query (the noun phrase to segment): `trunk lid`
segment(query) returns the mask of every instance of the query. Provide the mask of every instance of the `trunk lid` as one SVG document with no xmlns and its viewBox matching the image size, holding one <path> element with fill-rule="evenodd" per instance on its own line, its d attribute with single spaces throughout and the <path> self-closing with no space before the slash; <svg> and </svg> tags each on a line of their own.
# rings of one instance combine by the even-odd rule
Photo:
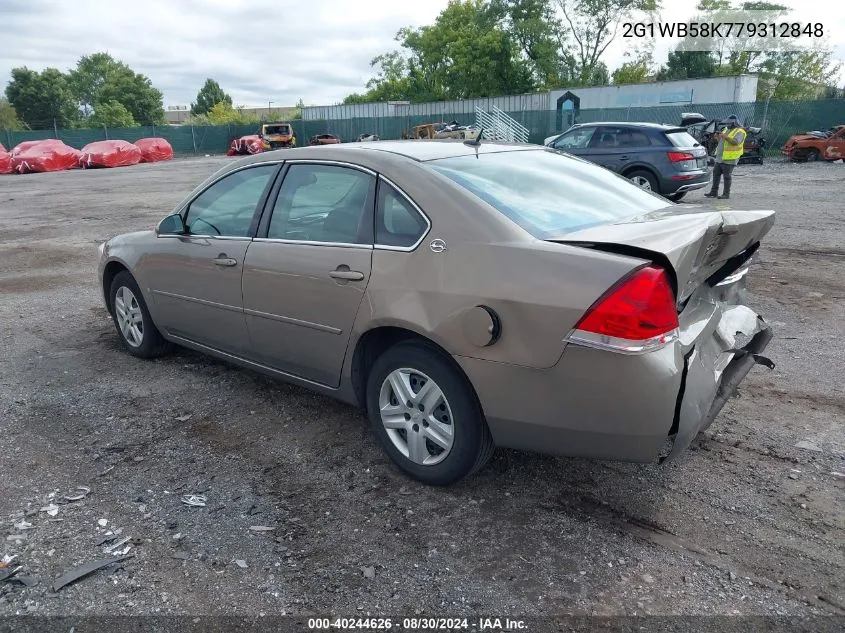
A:
<svg viewBox="0 0 845 633">
<path fill-rule="evenodd" d="M 770 210 L 742 210 L 720 211 L 709 209 L 686 208 L 657 211 L 625 221 L 587 228 L 550 239 L 551 241 L 643 257 L 650 257 L 670 266 L 676 277 L 678 308 L 682 306 L 698 287 L 712 277 L 726 276 L 737 270 L 750 256 L 774 224 L 775 212 Z"/>
</svg>

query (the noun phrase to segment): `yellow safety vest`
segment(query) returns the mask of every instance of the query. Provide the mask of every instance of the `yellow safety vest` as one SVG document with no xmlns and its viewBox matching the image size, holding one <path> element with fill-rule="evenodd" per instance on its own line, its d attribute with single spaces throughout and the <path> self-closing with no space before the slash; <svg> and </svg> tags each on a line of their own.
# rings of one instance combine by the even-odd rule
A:
<svg viewBox="0 0 845 633">
<path fill-rule="evenodd" d="M 738 160 L 744 152 L 744 144 L 733 145 L 725 141 L 723 145 L 722 158 L 724 160 Z M 725 127 L 723 130 L 723 134 L 727 133 L 728 138 L 732 138 L 739 132 L 743 130 L 739 127 L 736 127 L 729 131 Z"/>
</svg>

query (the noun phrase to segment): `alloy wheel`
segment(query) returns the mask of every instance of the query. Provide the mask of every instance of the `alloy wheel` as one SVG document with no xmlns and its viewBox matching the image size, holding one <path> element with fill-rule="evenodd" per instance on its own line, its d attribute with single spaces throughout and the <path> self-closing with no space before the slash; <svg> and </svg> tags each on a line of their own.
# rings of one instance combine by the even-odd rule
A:
<svg viewBox="0 0 845 633">
<path fill-rule="evenodd" d="M 430 377 L 415 369 L 399 368 L 389 373 L 382 384 L 379 395 L 379 408 L 381 421 L 391 441 L 398 451 L 415 464 L 426 466 L 438 464 L 448 456 L 454 444 L 454 423 L 450 406 L 441 389 Z"/>
<path fill-rule="evenodd" d="M 142 312 L 140 305 L 132 290 L 125 286 L 121 286 L 117 291 L 115 295 L 115 314 L 118 325 L 124 338 L 129 345 L 136 348 L 142 346 L 144 333 Z"/>
<path fill-rule="evenodd" d="M 651 185 L 647 178 L 640 176 L 635 176 L 630 179 L 633 183 L 642 188 L 648 190 L 652 189 Z"/>
</svg>

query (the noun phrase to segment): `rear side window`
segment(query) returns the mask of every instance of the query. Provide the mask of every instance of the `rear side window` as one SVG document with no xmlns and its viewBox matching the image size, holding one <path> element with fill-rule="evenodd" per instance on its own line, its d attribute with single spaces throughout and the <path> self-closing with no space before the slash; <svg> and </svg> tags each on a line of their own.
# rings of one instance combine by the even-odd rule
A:
<svg viewBox="0 0 845 633">
<path fill-rule="evenodd" d="M 683 148 L 691 148 L 699 145 L 699 142 L 695 138 L 685 131 L 676 131 L 667 133 L 666 136 L 674 147 Z"/>
<path fill-rule="evenodd" d="M 382 180 L 379 184 L 378 204 L 376 214 L 376 236 L 375 241 L 377 245 L 401 247 L 411 247 L 419 240 L 428 228 L 427 222 L 405 197 L 400 194 L 391 186 Z"/>
<path fill-rule="evenodd" d="M 592 141 L 592 147 L 600 149 L 627 148 L 646 147 L 652 144 L 647 133 L 637 128 L 617 127 L 606 126 L 608 127 L 599 127 Z"/>
<path fill-rule="evenodd" d="M 607 169 L 579 159 L 546 149 L 483 154 L 430 161 L 427 166 L 466 189 L 506 216 L 538 239 L 550 239 L 575 230 L 627 220 L 671 205 L 667 200 L 643 189 Z"/>
</svg>

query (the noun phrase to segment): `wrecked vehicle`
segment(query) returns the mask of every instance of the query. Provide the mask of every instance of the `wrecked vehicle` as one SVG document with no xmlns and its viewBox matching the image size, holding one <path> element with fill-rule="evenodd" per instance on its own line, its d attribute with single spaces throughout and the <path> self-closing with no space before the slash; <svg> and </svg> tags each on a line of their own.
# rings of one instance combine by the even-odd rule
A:
<svg viewBox="0 0 845 633">
<path fill-rule="evenodd" d="M 312 136 L 309 140 L 309 145 L 323 145 L 338 144 L 342 142 L 339 136 L 334 135 L 325 133 Z"/>
<path fill-rule="evenodd" d="M 98 284 L 124 350 L 139 358 L 165 355 L 175 343 L 363 407 L 384 450 L 403 472 L 427 484 L 447 485 L 485 466 L 496 446 L 553 454 L 626 461 L 672 460 L 711 423 L 755 364 L 774 365 L 762 355 L 773 335 L 769 325 L 745 303 L 744 286 L 750 263 L 775 221 L 774 211 L 681 208 L 601 166 L 538 146 L 497 143 L 383 141 L 377 144 L 341 144 L 328 155 L 319 146 L 289 150 L 289 162 L 269 153 L 229 163 L 190 193 L 155 229 L 119 235 L 99 246 Z M 230 192 L 241 192 L 234 206 Z"/>
<path fill-rule="evenodd" d="M 472 126 L 459 125 L 457 121 L 453 121 L 449 124 L 443 123 L 432 123 L 415 126 L 403 133 L 403 138 L 423 140 L 442 139 L 459 139 L 474 140 L 480 135 L 480 130 Z"/>
<path fill-rule="evenodd" d="M 689 134 L 705 147 L 711 163 L 718 144 L 715 134 L 722 130 L 724 126 L 721 119 L 709 119 L 698 113 L 682 113 L 681 127 L 685 127 Z M 761 135 L 762 129 L 758 127 L 743 127 L 746 133 L 746 138 L 743 145 L 743 153 L 739 160 L 739 164 L 763 164 L 767 142 Z"/>
<path fill-rule="evenodd" d="M 781 150 L 783 155 L 795 162 L 809 162 L 821 160 L 832 162 L 841 159 L 845 163 L 845 125 L 838 125 L 825 132 L 809 132 L 792 135 L 786 142 Z"/>
<path fill-rule="evenodd" d="M 247 135 L 233 140 L 227 152 L 228 156 L 257 154 L 263 152 L 265 148 L 262 138 L 258 135 Z"/>
<path fill-rule="evenodd" d="M 266 123 L 262 125 L 259 136 L 262 140 L 264 149 L 269 150 L 294 147 L 296 146 L 296 136 L 293 127 L 290 123 Z"/>
<path fill-rule="evenodd" d="M 375 134 L 365 133 L 358 136 L 357 142 L 372 142 L 380 140 L 379 135 Z"/>
</svg>

